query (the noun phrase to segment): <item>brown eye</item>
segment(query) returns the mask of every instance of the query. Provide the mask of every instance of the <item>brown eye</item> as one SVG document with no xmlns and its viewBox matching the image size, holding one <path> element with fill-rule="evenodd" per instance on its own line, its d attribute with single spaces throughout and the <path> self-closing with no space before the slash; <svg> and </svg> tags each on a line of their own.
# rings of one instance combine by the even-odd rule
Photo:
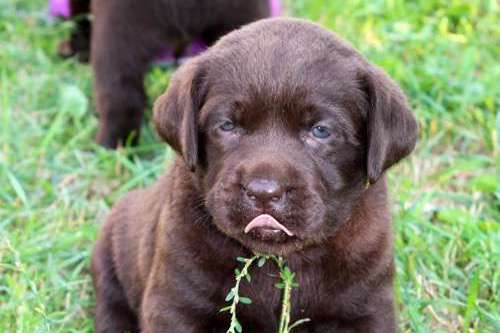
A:
<svg viewBox="0 0 500 333">
<path fill-rule="evenodd" d="M 324 139 L 330 136 L 331 135 L 329 130 L 327 127 L 323 126 L 314 126 L 311 131 L 312 135 L 316 138 L 320 139 Z"/>
<path fill-rule="evenodd" d="M 219 127 L 222 131 L 229 132 L 234 130 L 236 126 L 235 125 L 232 121 L 227 120 Z"/>
</svg>

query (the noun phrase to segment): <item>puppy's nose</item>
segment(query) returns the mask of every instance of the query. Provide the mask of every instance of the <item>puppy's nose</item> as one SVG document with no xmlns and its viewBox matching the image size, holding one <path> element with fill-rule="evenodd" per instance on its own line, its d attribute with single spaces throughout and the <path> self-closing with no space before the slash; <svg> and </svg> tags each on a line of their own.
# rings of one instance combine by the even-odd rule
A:
<svg viewBox="0 0 500 333">
<path fill-rule="evenodd" d="M 276 202 L 280 201 L 284 194 L 284 188 L 277 181 L 266 179 L 253 179 L 247 184 L 246 189 L 246 193 L 248 197 L 252 200 L 258 201 L 264 204 L 271 201 Z"/>
</svg>

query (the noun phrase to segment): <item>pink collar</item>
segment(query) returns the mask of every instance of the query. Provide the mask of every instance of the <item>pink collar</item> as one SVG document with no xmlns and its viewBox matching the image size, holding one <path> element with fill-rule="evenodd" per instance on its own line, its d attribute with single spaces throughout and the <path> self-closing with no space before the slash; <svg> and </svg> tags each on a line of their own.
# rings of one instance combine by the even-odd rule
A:
<svg viewBox="0 0 500 333">
<path fill-rule="evenodd" d="M 70 0 L 49 0 L 49 14 L 54 17 L 61 17 L 67 19 L 71 18 L 71 13 Z"/>
</svg>

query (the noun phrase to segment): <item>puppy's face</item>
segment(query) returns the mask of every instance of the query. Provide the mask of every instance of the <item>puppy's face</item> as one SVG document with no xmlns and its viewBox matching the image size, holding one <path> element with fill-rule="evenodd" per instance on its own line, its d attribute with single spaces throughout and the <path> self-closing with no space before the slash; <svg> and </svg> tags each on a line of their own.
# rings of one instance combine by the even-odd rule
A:
<svg viewBox="0 0 500 333">
<path fill-rule="evenodd" d="M 207 99 L 200 115 L 201 140 L 204 144 L 204 184 L 207 206 L 219 228 L 248 247 L 261 252 L 288 252 L 312 243 L 316 243 L 333 234 L 336 228 L 347 218 L 364 186 L 366 178 L 365 161 L 364 126 L 354 96 L 331 93 L 327 96 L 322 96 L 309 89 L 316 84 L 312 81 L 308 87 L 296 88 L 278 83 L 272 91 L 249 87 L 240 93 L 230 91 L 224 95 L 215 95 Z"/>
<path fill-rule="evenodd" d="M 350 47 L 316 26 L 296 20 L 270 20 L 263 23 L 255 24 L 225 38 L 205 55 L 193 61 L 177 74 L 169 91 L 156 105 L 156 118 L 160 132 L 195 170 L 209 212 L 219 230 L 256 252 L 286 254 L 321 242 L 334 234 L 349 217 L 363 192 L 367 181 L 375 182 L 384 170 L 411 151 L 415 142 L 416 126 L 399 89 L 382 73 L 370 66 Z M 405 131 L 409 138 L 391 145 L 401 131 Z M 386 121 L 397 121 L 390 130 L 386 130 Z M 182 97 L 188 101 L 183 111 L 174 111 L 184 104 Z M 396 113 L 401 119 L 396 120 L 387 113 Z M 290 45 L 281 42 L 291 38 Z"/>
</svg>

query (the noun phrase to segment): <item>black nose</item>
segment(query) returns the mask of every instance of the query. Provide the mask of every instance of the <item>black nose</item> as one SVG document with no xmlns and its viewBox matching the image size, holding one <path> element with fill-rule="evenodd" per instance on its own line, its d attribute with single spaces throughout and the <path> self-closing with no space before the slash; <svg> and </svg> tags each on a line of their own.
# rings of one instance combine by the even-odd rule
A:
<svg viewBox="0 0 500 333">
<path fill-rule="evenodd" d="M 283 196 L 284 192 L 283 186 L 280 185 L 277 181 L 265 179 L 254 179 L 249 182 L 246 187 L 246 193 L 248 197 L 252 200 L 258 201 L 262 203 L 267 203 L 271 201 L 275 202 L 280 201 Z"/>
</svg>

